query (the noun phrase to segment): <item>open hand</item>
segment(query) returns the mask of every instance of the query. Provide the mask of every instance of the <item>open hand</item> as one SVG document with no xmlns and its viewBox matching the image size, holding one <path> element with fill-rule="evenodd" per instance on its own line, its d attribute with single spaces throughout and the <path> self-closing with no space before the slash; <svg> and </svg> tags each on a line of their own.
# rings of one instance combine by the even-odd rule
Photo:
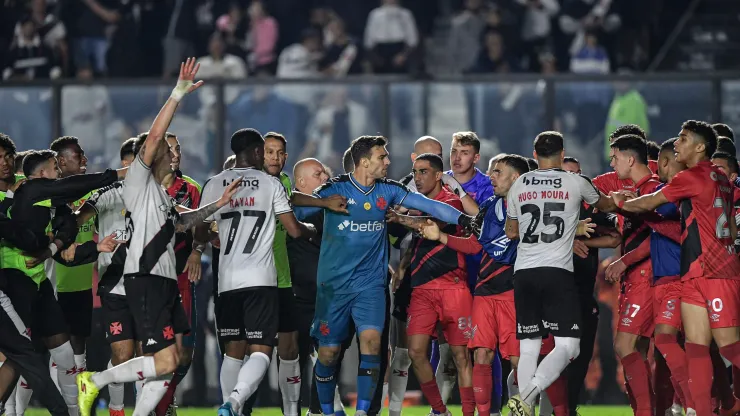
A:
<svg viewBox="0 0 740 416">
<path fill-rule="evenodd" d="M 605 277 L 607 281 L 614 283 L 618 282 L 625 271 L 626 271 L 627 267 L 622 261 L 621 259 L 615 261 L 608 266 L 605 271 Z"/>
<path fill-rule="evenodd" d="M 188 280 L 193 283 L 198 282 L 202 275 L 202 260 L 201 262 L 202 253 L 197 250 L 193 250 L 187 260 L 183 273 L 188 272 Z"/>
<path fill-rule="evenodd" d="M 439 241 L 441 233 L 438 224 L 434 221 L 428 219 L 425 224 L 421 225 L 419 231 L 420 233 L 425 239 L 433 241 Z"/>
<path fill-rule="evenodd" d="M 577 228 L 576 235 L 585 237 L 590 238 L 592 233 L 594 233 L 597 224 L 591 222 L 591 217 L 583 220 L 579 221 Z"/>
<path fill-rule="evenodd" d="M 233 181 L 230 185 L 226 187 L 223 193 L 221 198 L 216 203 L 219 208 L 223 207 L 229 203 L 241 184 L 243 179 L 244 178 L 240 176 Z"/>
<path fill-rule="evenodd" d="M 177 84 L 172 93 L 172 97 L 177 101 L 179 101 L 186 95 L 194 91 L 203 85 L 203 80 L 194 83 L 195 77 L 199 69 L 200 64 L 196 62 L 196 58 L 188 58 L 181 66 Z"/>
<path fill-rule="evenodd" d="M 125 241 L 115 240 L 116 233 L 107 236 L 101 241 L 97 245 L 97 251 L 103 253 L 112 253 L 120 244 L 125 243 Z M 64 259 L 68 261 L 72 261 L 70 260 Z"/>
<path fill-rule="evenodd" d="M 581 240 L 575 239 L 573 245 L 573 250 L 574 254 L 581 258 L 587 258 L 589 251 L 589 250 L 585 243 Z"/>
</svg>

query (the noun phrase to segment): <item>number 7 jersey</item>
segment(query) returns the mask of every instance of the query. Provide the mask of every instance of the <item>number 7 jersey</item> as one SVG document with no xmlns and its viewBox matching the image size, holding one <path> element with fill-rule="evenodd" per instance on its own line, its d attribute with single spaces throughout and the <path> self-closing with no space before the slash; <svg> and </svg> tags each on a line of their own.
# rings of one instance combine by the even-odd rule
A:
<svg viewBox="0 0 740 416">
<path fill-rule="evenodd" d="M 531 171 L 520 176 L 510 188 L 507 198 L 507 217 L 519 221 L 519 242 L 514 271 L 540 267 L 555 267 L 573 271 L 573 242 L 578 224 L 582 200 L 591 205 L 599 201 L 600 194 L 587 177 L 557 169 Z"/>
<path fill-rule="evenodd" d="M 208 180 L 204 186 L 201 205 L 209 204 L 219 199 L 227 186 L 239 177 L 243 177 L 242 184 L 228 205 L 222 208 L 205 221 L 217 221 L 221 248 L 219 266 L 218 293 L 253 287 L 264 286 L 277 287 L 277 275 L 273 251 L 273 244 L 275 233 L 276 216 L 292 211 L 284 188 L 277 178 L 254 168 L 232 168 L 224 171 Z"/>
</svg>

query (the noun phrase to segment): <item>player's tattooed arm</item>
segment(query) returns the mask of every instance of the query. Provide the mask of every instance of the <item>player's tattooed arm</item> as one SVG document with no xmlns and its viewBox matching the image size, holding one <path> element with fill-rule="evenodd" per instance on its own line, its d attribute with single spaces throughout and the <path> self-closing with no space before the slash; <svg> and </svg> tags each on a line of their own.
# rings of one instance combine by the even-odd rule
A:
<svg viewBox="0 0 740 416">
<path fill-rule="evenodd" d="M 505 231 L 506 235 L 510 240 L 514 240 L 519 239 L 519 225 L 517 219 L 513 219 L 507 216 L 505 227 Z"/>
<path fill-rule="evenodd" d="M 427 219 L 429 219 L 432 217 L 411 216 L 407 215 L 403 215 L 389 208 L 386 215 L 386 221 L 393 223 L 397 223 L 411 229 L 418 230 L 426 224 Z"/>
<path fill-rule="evenodd" d="M 176 232 L 185 232 L 202 223 L 208 218 L 217 212 L 221 208 L 228 204 L 233 196 L 241 185 L 243 177 L 239 177 L 226 187 L 221 197 L 217 201 L 203 206 L 196 210 L 191 210 L 180 214 L 180 218 L 176 226 Z"/>
</svg>

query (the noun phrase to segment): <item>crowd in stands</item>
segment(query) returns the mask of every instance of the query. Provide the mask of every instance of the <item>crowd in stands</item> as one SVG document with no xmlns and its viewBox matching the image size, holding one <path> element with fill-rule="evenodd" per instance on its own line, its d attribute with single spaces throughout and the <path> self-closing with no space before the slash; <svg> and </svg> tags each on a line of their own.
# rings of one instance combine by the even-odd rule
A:
<svg viewBox="0 0 740 416">
<path fill-rule="evenodd" d="M 645 38 L 647 19 L 654 0 L 257 0 L 5 0 L 0 3 L 0 61 L 3 80 L 45 79 L 63 77 L 172 77 L 184 56 L 201 56 L 202 76 L 239 79 L 254 76 L 274 76 L 285 78 L 335 77 L 365 73 L 425 75 L 425 51 L 442 48 L 458 73 L 545 72 L 608 73 L 624 67 L 639 70 L 645 66 L 650 51 Z M 435 34 L 442 27 L 450 29 L 444 45 L 440 45 Z"/>
</svg>

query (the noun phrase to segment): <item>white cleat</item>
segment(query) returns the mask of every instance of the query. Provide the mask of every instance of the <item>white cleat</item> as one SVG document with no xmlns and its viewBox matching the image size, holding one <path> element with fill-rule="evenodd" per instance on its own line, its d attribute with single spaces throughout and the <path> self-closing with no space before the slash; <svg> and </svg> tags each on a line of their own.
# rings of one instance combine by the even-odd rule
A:
<svg viewBox="0 0 740 416">
<path fill-rule="evenodd" d="M 670 407 L 672 408 L 667 409 L 665 413 L 665 416 L 683 416 L 683 409 L 681 405 L 677 403 L 675 403 Z"/>
<path fill-rule="evenodd" d="M 695 410 L 691 408 L 688 408 L 686 414 L 686 416 L 697 416 L 697 414 Z"/>
</svg>

